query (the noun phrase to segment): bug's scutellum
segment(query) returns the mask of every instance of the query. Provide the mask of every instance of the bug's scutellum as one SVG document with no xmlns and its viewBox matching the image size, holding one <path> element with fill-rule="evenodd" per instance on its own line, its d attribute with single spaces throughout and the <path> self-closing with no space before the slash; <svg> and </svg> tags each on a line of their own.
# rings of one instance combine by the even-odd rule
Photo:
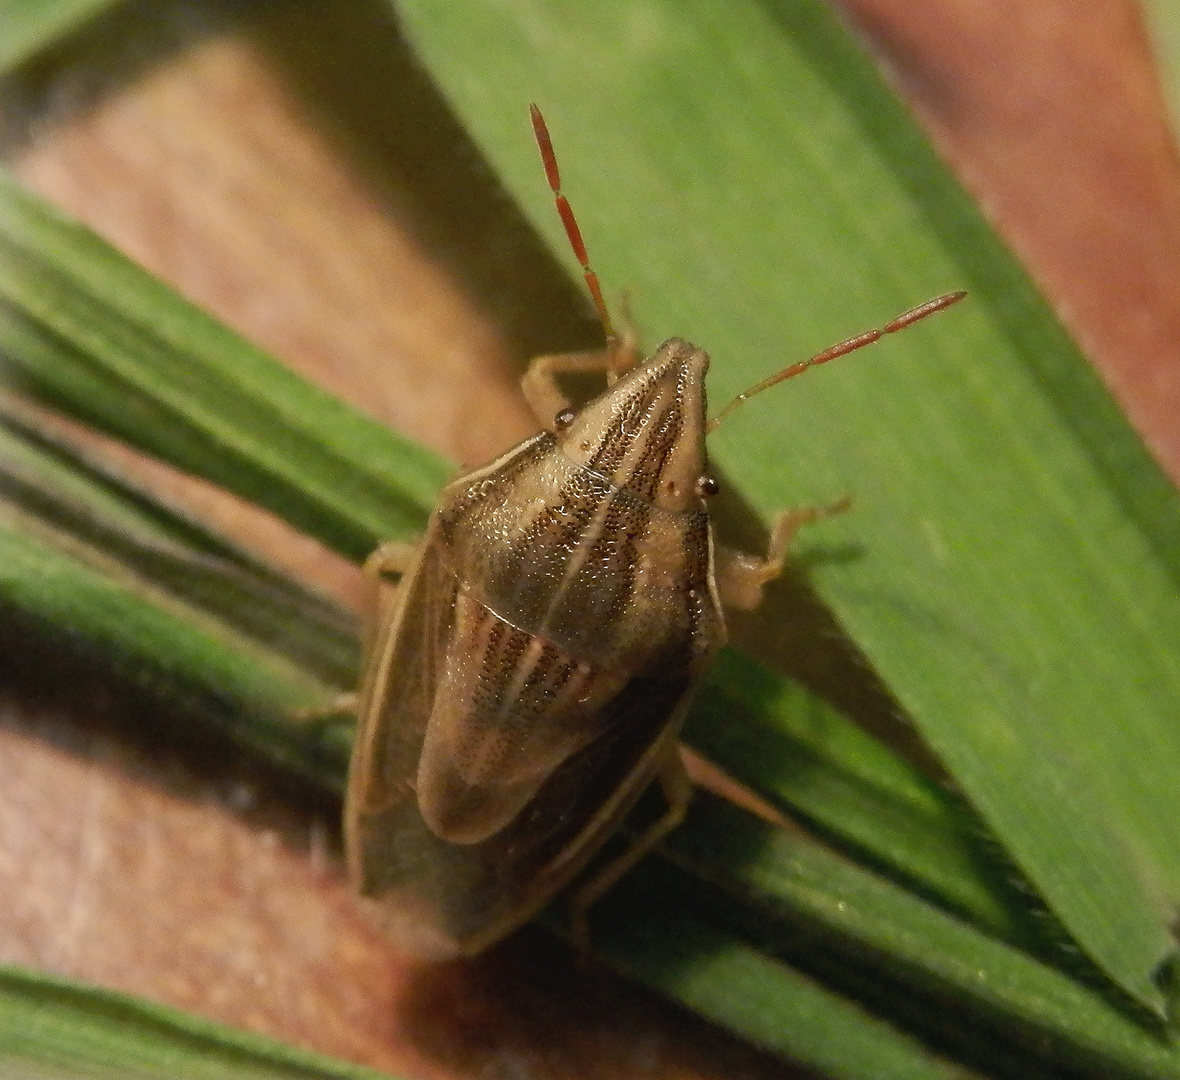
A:
<svg viewBox="0 0 1180 1080">
<path fill-rule="evenodd" d="M 715 544 L 706 503 L 717 487 L 709 472 L 704 438 L 744 400 L 783 380 L 870 344 L 958 301 L 964 293 L 944 295 L 771 376 L 707 419 L 704 382 L 709 358 L 703 350 L 674 337 L 641 362 L 629 337 L 616 335 L 571 208 L 562 192 L 556 157 L 541 112 L 532 105 L 534 131 L 555 202 L 608 337 L 604 353 L 543 357 L 532 363 L 523 390 L 546 428 L 499 459 L 452 482 L 442 492 L 420 545 L 383 544 L 367 563 L 372 573 L 401 577 L 372 634 L 358 700 L 359 723 L 344 815 L 349 874 L 361 892 L 374 899 L 389 931 L 407 951 L 438 958 L 475 953 L 511 931 L 574 880 L 574 933 L 585 939 L 585 913 L 591 903 L 683 818 L 690 791 L 676 742 L 693 690 L 725 639 L 724 606 L 755 607 L 765 584 L 779 574 L 795 530 L 826 511 L 790 510 L 776 520 L 765 558 L 730 552 Z M 652 781 L 661 786 L 668 810 L 617 859 L 581 873 Z M 559 372 L 605 371 L 608 389 L 575 413 L 556 383 Z"/>
</svg>

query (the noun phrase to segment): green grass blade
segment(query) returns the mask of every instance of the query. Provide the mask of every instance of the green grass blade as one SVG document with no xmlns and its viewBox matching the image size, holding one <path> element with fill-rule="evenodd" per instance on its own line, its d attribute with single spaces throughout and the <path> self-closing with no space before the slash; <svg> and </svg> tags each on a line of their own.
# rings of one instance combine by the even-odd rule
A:
<svg viewBox="0 0 1180 1080">
<path fill-rule="evenodd" d="M 44 528 L 68 535 L 74 552 L 91 553 L 98 564 L 114 559 L 137 578 L 248 635 L 320 679 L 342 688 L 355 686 L 359 661 L 354 620 L 334 605 L 306 591 L 111 472 L 7 413 L 0 403 L 0 501 L 40 521 Z"/>
<path fill-rule="evenodd" d="M 316 678 L 299 665 L 191 605 L 185 604 L 127 571 L 115 558 L 99 559 L 99 553 L 5 501 L 0 501 L 0 617 L 60 641 L 92 658 L 96 658 L 147 689 L 179 706 L 186 720 L 201 719 L 226 732 L 276 764 L 339 793 L 350 749 L 338 725 L 292 724 L 292 716 L 300 711 L 324 709 L 334 701 L 340 690 Z M 83 555 L 101 564 L 88 565 Z"/>
<path fill-rule="evenodd" d="M 179 467 L 204 476 L 270 510 L 356 560 L 362 559 L 383 539 L 420 533 L 436 489 L 452 469 L 435 455 L 400 438 L 295 375 L 192 306 L 85 229 L 68 222 L 0 173 L 0 344 L 12 368 L 9 376 L 27 389 Z"/>
<path fill-rule="evenodd" d="M 770 370 L 952 287 L 972 290 L 969 302 L 860 358 L 816 372 L 739 413 L 714 440 L 717 459 L 762 512 L 852 493 L 855 510 L 812 531 L 804 550 L 825 544 L 834 557 L 811 560 L 813 582 L 989 825 L 1078 942 L 1122 988 L 1156 1009 L 1163 1006 L 1153 975 L 1175 946 L 1169 928 L 1180 893 L 1180 731 L 1173 721 L 1180 694 L 1180 507 L 1173 492 L 1052 315 L 830 13 L 815 0 L 698 2 L 445 4 L 407 0 L 398 5 L 409 34 L 470 132 L 557 249 L 566 249 L 522 114 L 529 99 L 546 106 L 567 187 L 608 290 L 630 289 L 639 325 L 655 340 L 675 332 L 710 348 L 716 401 L 756 381 Z"/>
<path fill-rule="evenodd" d="M 984 850 L 979 826 L 951 794 L 801 685 L 775 675 L 733 649 L 724 652 L 699 691 L 684 732 L 685 741 L 740 782 L 796 818 L 804 820 L 824 836 L 989 931 L 1010 940 L 1027 938 L 1027 900 L 1004 881 L 991 853 Z"/>
<path fill-rule="evenodd" d="M 114 6 L 117 0 L 0 0 L 0 74 L 8 71 L 34 56 L 38 52 L 57 43 L 64 36 L 76 30 L 105 10 Z"/>
<path fill-rule="evenodd" d="M 629 976 L 680 1001 L 702 1015 L 770 1051 L 810 1067 L 833 1080 L 952 1080 L 967 1080 L 968 1072 L 939 1058 L 921 1044 L 848 1000 L 693 914 L 663 903 L 659 912 L 631 902 L 625 919 L 615 920 L 596 937 L 596 949 Z M 643 883 L 639 879 L 627 887 L 630 893 Z"/>
<path fill-rule="evenodd" d="M 47 1080 L 123 1078 L 130 1080 L 383 1080 L 387 1074 L 296 1049 L 263 1037 L 236 1030 L 176 1010 L 110 991 L 15 967 L 0 967 L 0 1074 L 12 1078 Z"/>
<path fill-rule="evenodd" d="M 976 930 L 874 874 L 821 847 L 805 836 L 774 828 L 717 799 L 702 795 L 694 804 L 688 822 L 668 839 L 664 851 L 698 879 L 713 882 L 733 903 L 714 908 L 717 916 L 773 954 L 778 952 L 807 966 L 809 956 L 827 953 L 828 978 L 839 988 L 846 974 L 871 972 L 884 988 L 876 991 L 878 1007 L 890 1016 L 899 997 L 915 1007 L 922 1026 L 937 1025 L 941 1008 L 958 1018 L 959 1034 L 1002 1023 L 1004 1046 L 1022 1046 L 1031 1059 L 1097 1076 L 1174 1077 L 1180 1075 L 1180 1056 L 1167 1041 L 1067 975 Z"/>
</svg>

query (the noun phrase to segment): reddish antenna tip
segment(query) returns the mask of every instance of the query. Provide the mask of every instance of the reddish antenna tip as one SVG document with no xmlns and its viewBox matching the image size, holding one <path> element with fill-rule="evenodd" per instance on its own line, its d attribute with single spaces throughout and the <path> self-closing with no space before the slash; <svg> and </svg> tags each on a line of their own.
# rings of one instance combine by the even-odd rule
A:
<svg viewBox="0 0 1180 1080">
<path fill-rule="evenodd" d="M 798 375 L 805 371 L 861 349 L 878 341 L 884 336 L 907 328 L 915 323 L 960 301 L 968 294 L 961 290 L 939 296 L 904 312 L 879 328 L 867 331 L 832 346 L 806 360 L 792 364 L 735 397 L 707 425 L 707 432 L 711 432 L 746 400 L 781 382 Z"/>
<path fill-rule="evenodd" d="M 586 247 L 578 224 L 571 206 L 562 192 L 558 165 L 549 130 L 539 107 L 534 103 L 530 103 L 530 116 L 537 145 L 540 152 L 548 183 L 553 193 L 557 211 L 565 229 L 571 247 L 582 269 L 585 280 L 609 344 L 615 342 L 615 335 L 597 276 L 590 264 Z"/>
<path fill-rule="evenodd" d="M 535 103 L 530 103 L 530 116 L 536 141 L 540 151 L 548 182 L 551 189 L 556 196 L 560 191 L 560 178 L 557 161 L 548 128 L 540 109 Z"/>
<path fill-rule="evenodd" d="M 884 325 L 881 329 L 882 334 L 897 332 L 937 312 L 949 307 L 965 298 L 967 293 L 964 289 L 936 297 L 906 312 Z"/>
</svg>

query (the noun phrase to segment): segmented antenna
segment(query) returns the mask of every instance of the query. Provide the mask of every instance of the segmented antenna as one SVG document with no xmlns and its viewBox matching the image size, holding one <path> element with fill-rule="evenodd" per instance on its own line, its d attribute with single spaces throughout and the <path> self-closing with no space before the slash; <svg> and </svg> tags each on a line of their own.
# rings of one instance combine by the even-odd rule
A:
<svg viewBox="0 0 1180 1080">
<path fill-rule="evenodd" d="M 967 295 L 965 291 L 956 291 L 932 299 L 903 313 L 877 329 L 870 330 L 832 346 L 806 360 L 791 365 L 738 395 L 721 410 L 707 425 L 707 431 L 712 432 L 735 410 L 748 399 L 778 384 L 807 370 L 851 353 L 874 343 L 886 335 L 900 331 L 927 317 L 960 301 Z"/>
<path fill-rule="evenodd" d="M 553 193 L 557 210 L 563 224 L 572 249 L 580 264 L 608 342 L 608 346 L 613 350 L 617 338 L 602 293 L 598 277 L 590 265 L 586 248 L 572 208 L 562 192 L 558 165 L 548 128 L 539 107 L 534 102 L 529 108 L 536 141 L 540 152 L 548 183 Z"/>
</svg>

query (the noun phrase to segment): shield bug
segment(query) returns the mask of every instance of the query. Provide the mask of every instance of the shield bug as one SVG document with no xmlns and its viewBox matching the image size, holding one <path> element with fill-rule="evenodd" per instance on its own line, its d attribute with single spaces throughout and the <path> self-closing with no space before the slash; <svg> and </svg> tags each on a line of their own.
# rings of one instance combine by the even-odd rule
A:
<svg viewBox="0 0 1180 1080">
<path fill-rule="evenodd" d="M 478 952 L 519 925 L 580 874 L 649 784 L 659 782 L 668 811 L 614 860 L 585 873 L 572 896 L 576 928 L 590 903 L 682 819 L 691 792 L 676 741 L 694 688 L 726 638 L 723 605 L 753 607 L 765 583 L 779 574 L 794 531 L 824 511 L 796 510 L 779 516 L 764 558 L 728 552 L 715 544 L 706 503 L 717 487 L 709 472 L 704 438 L 731 409 L 771 385 L 877 340 L 959 300 L 961 293 L 939 297 L 888 323 L 776 373 L 707 421 L 704 380 L 710 357 L 689 342 L 672 338 L 639 363 L 630 334 L 616 336 L 561 182 L 548 131 L 535 105 L 531 114 L 549 185 L 608 337 L 606 352 L 535 360 L 524 380 L 525 396 L 550 425 L 494 462 L 445 487 L 419 546 L 384 545 L 368 560 L 371 573 L 401 577 L 372 634 L 358 698 L 358 728 L 344 815 L 349 874 L 362 893 L 376 900 L 385 925 L 402 948 L 434 959 Z M 575 413 L 555 383 L 560 371 L 605 371 L 607 390 Z"/>
</svg>

